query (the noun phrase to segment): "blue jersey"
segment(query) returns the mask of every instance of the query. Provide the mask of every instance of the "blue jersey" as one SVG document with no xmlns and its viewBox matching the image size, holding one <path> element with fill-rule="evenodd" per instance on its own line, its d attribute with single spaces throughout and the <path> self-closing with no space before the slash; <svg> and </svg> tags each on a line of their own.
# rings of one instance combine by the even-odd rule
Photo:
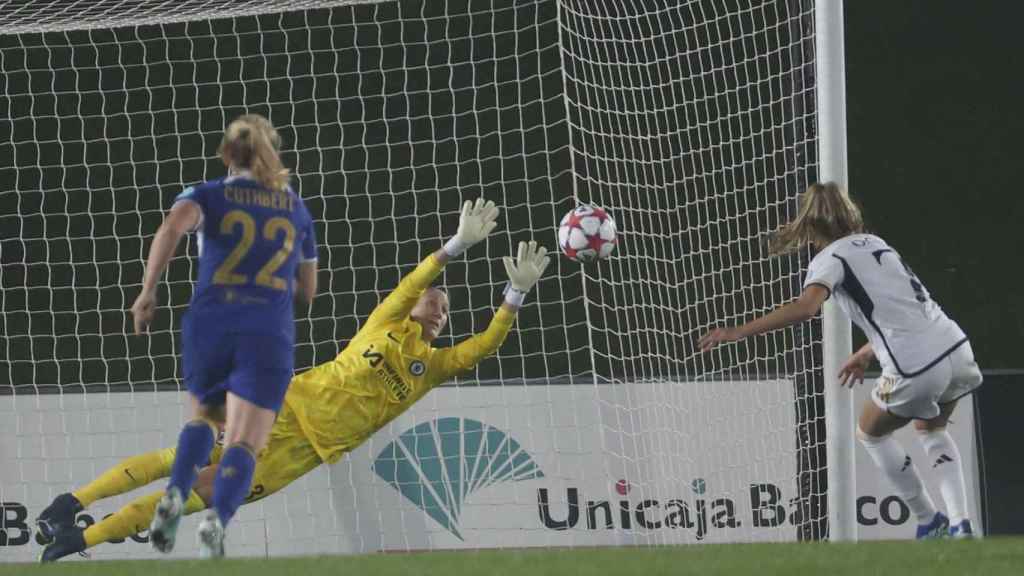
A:
<svg viewBox="0 0 1024 576">
<path fill-rule="evenodd" d="M 193 324 L 211 326 L 236 332 L 261 333 L 274 332 L 294 338 L 294 281 L 298 263 L 317 260 L 317 248 L 312 218 L 300 197 L 289 188 L 282 192 L 269 190 L 245 173 L 208 182 L 186 189 L 174 201 L 194 201 L 202 210 L 202 218 L 197 228 L 199 251 L 199 275 L 189 312 Z"/>
</svg>

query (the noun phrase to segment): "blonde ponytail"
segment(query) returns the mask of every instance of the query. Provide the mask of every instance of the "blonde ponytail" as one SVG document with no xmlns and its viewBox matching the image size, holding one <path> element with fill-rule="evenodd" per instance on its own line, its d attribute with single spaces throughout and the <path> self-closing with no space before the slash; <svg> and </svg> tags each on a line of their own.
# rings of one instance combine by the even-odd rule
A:
<svg viewBox="0 0 1024 576">
<path fill-rule="evenodd" d="M 851 234 L 863 232 L 864 228 L 860 209 L 836 182 L 814 183 L 800 196 L 800 207 L 796 218 L 771 236 L 770 243 L 771 254 L 782 254 L 796 249 L 806 244 L 815 244 L 819 249 L 833 241 Z"/>
<path fill-rule="evenodd" d="M 225 132 L 218 151 L 230 166 L 251 170 L 255 180 L 259 181 L 263 186 L 271 190 L 282 192 L 287 188 L 290 175 L 288 170 L 283 164 L 279 155 L 280 137 L 270 122 L 259 114 L 246 114 L 231 122 Z"/>
</svg>

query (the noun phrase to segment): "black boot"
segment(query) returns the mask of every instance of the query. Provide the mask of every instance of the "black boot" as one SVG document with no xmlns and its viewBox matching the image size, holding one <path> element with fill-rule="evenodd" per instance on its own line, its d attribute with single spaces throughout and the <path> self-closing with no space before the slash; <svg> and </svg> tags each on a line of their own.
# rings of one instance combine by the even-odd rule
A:
<svg viewBox="0 0 1024 576">
<path fill-rule="evenodd" d="M 77 513 L 82 511 L 83 507 L 77 498 L 70 493 L 65 493 L 57 496 L 49 506 L 43 510 L 36 521 L 38 532 L 37 538 L 40 543 L 45 544 L 50 543 L 54 538 L 55 534 L 74 526 Z"/>
<path fill-rule="evenodd" d="M 84 529 L 75 526 L 58 532 L 52 542 L 45 547 L 40 557 L 40 562 L 43 563 L 53 562 L 59 559 L 72 554 L 85 552 L 86 546 L 84 538 Z"/>
</svg>

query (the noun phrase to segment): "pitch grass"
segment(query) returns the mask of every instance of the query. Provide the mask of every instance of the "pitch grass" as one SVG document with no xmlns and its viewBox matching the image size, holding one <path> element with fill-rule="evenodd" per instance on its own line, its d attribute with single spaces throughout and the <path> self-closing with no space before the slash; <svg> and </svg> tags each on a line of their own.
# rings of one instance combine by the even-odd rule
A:
<svg viewBox="0 0 1024 576">
<path fill-rule="evenodd" d="M 105 576 L 137 575 L 156 576 L 236 575 L 241 576 L 295 575 L 300 576 L 354 575 L 377 576 L 472 576 L 662 575 L 793 575 L 855 576 L 924 574 L 929 576 L 964 575 L 994 576 L 1024 574 L 1024 538 L 991 538 L 980 541 L 870 542 L 855 544 L 777 544 L 703 545 L 651 548 L 611 548 L 503 551 L 499 550 L 272 559 L 231 559 L 214 562 L 162 560 L 144 561 L 76 561 L 48 565 L 0 564 L 0 575 L 38 576 L 45 575 Z"/>
</svg>

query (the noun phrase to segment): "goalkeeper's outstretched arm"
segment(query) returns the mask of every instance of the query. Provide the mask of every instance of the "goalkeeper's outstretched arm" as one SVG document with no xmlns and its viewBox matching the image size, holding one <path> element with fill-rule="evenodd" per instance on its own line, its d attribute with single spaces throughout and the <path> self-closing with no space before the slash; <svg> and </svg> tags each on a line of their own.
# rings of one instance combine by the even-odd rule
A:
<svg viewBox="0 0 1024 576">
<path fill-rule="evenodd" d="M 451 258 L 461 255 L 466 250 L 484 239 L 496 227 L 499 208 L 492 202 L 479 198 L 474 202 L 466 200 L 462 209 L 458 231 L 445 245 L 423 260 L 415 270 L 403 278 L 397 288 L 383 300 L 367 320 L 366 326 L 391 322 L 403 321 L 408 317 L 424 292 L 438 275 Z"/>
<path fill-rule="evenodd" d="M 551 260 L 543 246 L 538 246 L 535 241 L 519 243 L 517 258 L 507 257 L 502 258 L 510 281 L 506 287 L 504 300 L 485 332 L 477 334 L 453 347 L 439 350 L 433 361 L 443 379 L 447 379 L 461 372 L 471 369 L 484 358 L 496 352 L 505 339 L 526 296 L 543 274 Z"/>
</svg>

